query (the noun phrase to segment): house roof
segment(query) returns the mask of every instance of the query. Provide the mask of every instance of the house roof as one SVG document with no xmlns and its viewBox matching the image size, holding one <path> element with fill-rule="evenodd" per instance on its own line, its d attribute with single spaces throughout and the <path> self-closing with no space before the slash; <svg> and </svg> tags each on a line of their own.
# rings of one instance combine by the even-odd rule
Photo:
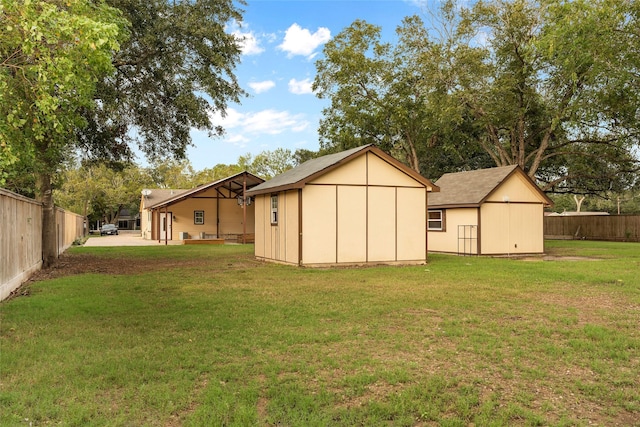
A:
<svg viewBox="0 0 640 427">
<path fill-rule="evenodd" d="M 333 154 L 331 154 L 309 160 L 296 167 L 277 176 L 272 179 L 261 184 L 246 193 L 251 196 L 273 192 L 302 188 L 310 181 L 334 169 L 367 152 L 372 152 L 390 164 L 413 178 L 417 181 L 425 185 L 429 191 L 439 191 L 437 187 L 430 181 L 374 146 L 370 144 Z"/>
<path fill-rule="evenodd" d="M 162 203 L 165 201 L 173 198 L 188 191 L 188 189 L 146 189 L 142 191 L 149 193 L 145 195 L 143 192 L 143 207 L 147 209 L 154 205 Z"/>
<path fill-rule="evenodd" d="M 498 167 L 478 170 L 444 174 L 441 178 L 436 181 L 441 190 L 440 192 L 429 196 L 429 208 L 440 207 L 466 206 L 471 207 L 478 206 L 484 202 L 501 184 L 514 174 L 519 174 L 527 180 L 531 185 L 532 189 L 540 194 L 545 201 L 545 204 L 554 204 L 525 173 L 518 165 L 510 165 L 508 166 Z"/>
<path fill-rule="evenodd" d="M 163 192 L 174 191 L 173 195 L 162 199 L 158 197 L 158 201 L 153 201 L 148 207 L 148 209 L 156 209 L 176 203 L 187 198 L 208 190 L 212 188 L 226 188 L 234 197 L 242 195 L 244 186 L 248 189 L 256 186 L 264 181 L 263 179 L 245 171 L 235 174 L 235 175 L 205 184 L 199 186 L 193 189 L 187 190 L 152 190 L 148 198 L 152 196 L 157 192 Z M 220 193 L 221 197 L 226 197 L 224 194 Z"/>
</svg>

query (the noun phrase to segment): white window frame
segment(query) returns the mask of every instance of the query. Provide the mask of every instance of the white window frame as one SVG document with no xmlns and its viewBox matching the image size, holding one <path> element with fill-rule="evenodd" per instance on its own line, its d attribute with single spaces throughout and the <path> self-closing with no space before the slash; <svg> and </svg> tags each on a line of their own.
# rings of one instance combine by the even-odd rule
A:
<svg viewBox="0 0 640 427">
<path fill-rule="evenodd" d="M 273 194 L 272 196 L 271 194 L 270 205 L 270 217 L 271 225 L 277 225 L 278 223 L 278 196 L 277 194 Z"/>
<path fill-rule="evenodd" d="M 427 227 L 428 231 L 444 231 L 445 229 L 444 210 L 441 209 L 437 210 L 428 210 L 427 215 Z M 431 218 L 431 213 L 439 213 L 439 218 Z M 439 223 L 439 227 L 434 225 L 432 227 L 432 223 Z"/>
<path fill-rule="evenodd" d="M 197 225 L 204 225 L 204 210 L 194 210 L 194 224 Z"/>
</svg>

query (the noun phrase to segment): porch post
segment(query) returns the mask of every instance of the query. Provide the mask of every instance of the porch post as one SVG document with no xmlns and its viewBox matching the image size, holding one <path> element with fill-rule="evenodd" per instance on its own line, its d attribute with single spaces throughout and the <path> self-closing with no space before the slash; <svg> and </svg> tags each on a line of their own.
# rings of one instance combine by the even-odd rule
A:
<svg viewBox="0 0 640 427">
<path fill-rule="evenodd" d="M 246 244 L 246 220 L 247 214 L 246 216 L 247 201 L 245 196 L 246 190 L 246 179 L 247 177 L 245 172 L 243 175 L 243 191 L 242 195 L 243 201 L 243 244 Z"/>
<path fill-rule="evenodd" d="M 169 206 L 165 205 L 165 224 L 164 222 L 165 230 L 165 245 L 169 244 L 168 243 L 168 226 L 169 220 L 167 215 L 168 211 L 168 207 Z"/>
</svg>

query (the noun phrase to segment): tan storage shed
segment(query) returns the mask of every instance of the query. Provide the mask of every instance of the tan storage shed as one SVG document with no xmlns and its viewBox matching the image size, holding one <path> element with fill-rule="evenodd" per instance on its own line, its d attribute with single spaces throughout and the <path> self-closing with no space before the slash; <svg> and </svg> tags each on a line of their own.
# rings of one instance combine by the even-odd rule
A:
<svg viewBox="0 0 640 427">
<path fill-rule="evenodd" d="M 258 259 L 308 266 L 375 264 L 418 264 L 426 262 L 426 223 L 427 193 L 438 189 L 430 181 L 375 147 L 368 145 L 308 161 L 246 192 L 255 198 L 255 254 Z"/>
<path fill-rule="evenodd" d="M 440 188 L 440 192 L 431 196 L 428 214 L 429 251 L 477 255 L 539 254 L 544 252 L 544 236 L 543 227 L 544 207 L 553 205 L 551 201 L 527 175 L 516 165 L 472 171 L 446 174 L 435 182 Z"/>
<path fill-rule="evenodd" d="M 247 172 L 242 172 L 235 175 L 187 190 L 154 189 L 143 190 L 141 202 L 141 232 L 144 239 L 164 241 L 172 240 L 207 239 L 222 239 L 243 242 L 252 241 L 254 232 L 254 207 L 245 195 L 245 191 L 265 181 Z"/>
</svg>

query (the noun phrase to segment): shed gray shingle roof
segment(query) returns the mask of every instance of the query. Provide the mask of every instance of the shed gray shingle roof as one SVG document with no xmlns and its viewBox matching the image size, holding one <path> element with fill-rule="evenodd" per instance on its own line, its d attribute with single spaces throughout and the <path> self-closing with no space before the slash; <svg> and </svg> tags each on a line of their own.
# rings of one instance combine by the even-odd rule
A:
<svg viewBox="0 0 640 427">
<path fill-rule="evenodd" d="M 479 170 L 445 174 L 435 182 L 442 190 L 438 193 L 432 193 L 429 197 L 429 207 L 443 206 L 447 205 L 479 205 L 503 182 L 519 167 L 516 165 L 500 167 Z"/>
<path fill-rule="evenodd" d="M 369 144 L 333 154 L 331 154 L 309 160 L 296 167 L 277 176 L 247 191 L 247 195 L 254 195 L 294 188 L 302 188 L 307 181 L 324 173 L 332 169 L 345 160 L 355 157 L 367 151 L 371 151 L 393 163 L 399 168 L 418 181 L 433 189 L 433 191 L 438 191 L 438 187 L 426 179 L 380 150 Z"/>
</svg>

